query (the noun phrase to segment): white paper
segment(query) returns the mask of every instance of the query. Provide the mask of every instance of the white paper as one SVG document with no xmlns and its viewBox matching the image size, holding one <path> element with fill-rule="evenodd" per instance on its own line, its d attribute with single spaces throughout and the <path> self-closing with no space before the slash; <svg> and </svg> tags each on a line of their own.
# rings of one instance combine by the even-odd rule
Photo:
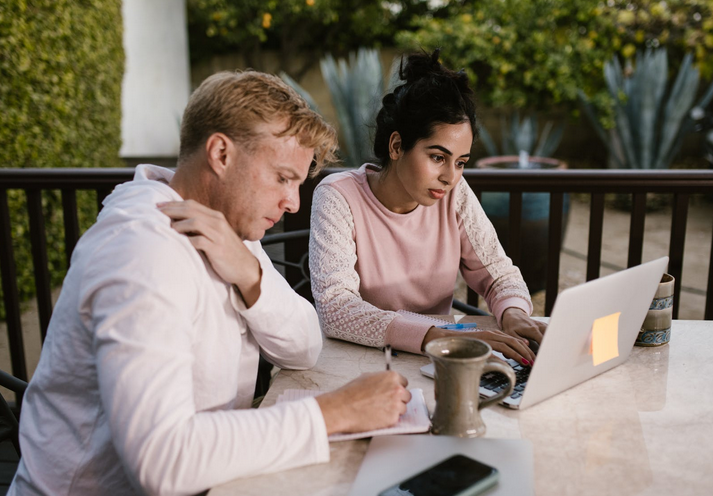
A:
<svg viewBox="0 0 713 496">
<path fill-rule="evenodd" d="M 329 435 L 329 441 L 343 441 L 383 435 L 420 433 L 428 432 L 431 424 L 422 389 L 417 388 L 410 390 L 412 396 L 411 400 L 407 405 L 407 411 L 400 418 L 397 424 L 392 427 L 358 433 L 338 434 Z M 315 390 L 308 390 L 286 389 L 277 399 L 277 403 L 288 401 L 295 401 L 320 395 L 323 391 Z"/>
</svg>

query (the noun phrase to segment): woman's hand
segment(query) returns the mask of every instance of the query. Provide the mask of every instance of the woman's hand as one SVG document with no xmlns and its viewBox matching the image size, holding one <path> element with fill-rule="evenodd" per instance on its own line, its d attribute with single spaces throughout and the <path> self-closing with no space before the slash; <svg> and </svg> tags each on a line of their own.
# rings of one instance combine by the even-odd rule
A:
<svg viewBox="0 0 713 496">
<path fill-rule="evenodd" d="M 471 332 L 465 332 L 442 329 L 437 327 L 431 327 L 425 336 L 422 345 L 422 350 L 425 349 L 426 344 L 432 340 L 444 337 L 468 337 L 481 340 L 489 344 L 494 351 L 498 351 L 508 358 L 513 359 L 524 365 L 528 366 L 532 364 L 535 358 L 535 354 L 528 346 L 528 340 L 522 337 L 509 335 L 499 330 L 483 330 Z"/>
<path fill-rule="evenodd" d="M 542 340 L 547 324 L 532 319 L 520 308 L 511 307 L 505 310 L 502 317 L 502 328 L 503 332 L 511 336 L 518 337 L 523 337 L 534 341 L 539 344 Z"/>
</svg>

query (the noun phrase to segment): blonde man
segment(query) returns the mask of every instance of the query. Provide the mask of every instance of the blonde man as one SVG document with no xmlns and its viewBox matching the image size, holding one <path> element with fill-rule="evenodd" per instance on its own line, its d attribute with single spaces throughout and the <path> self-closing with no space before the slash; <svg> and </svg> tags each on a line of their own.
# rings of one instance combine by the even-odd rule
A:
<svg viewBox="0 0 713 496">
<path fill-rule="evenodd" d="M 335 132 L 277 77 L 251 72 L 217 74 L 207 79 L 192 95 L 182 120 L 181 147 L 176 172 L 150 165 L 138 165 L 133 181 L 120 186 L 106 199 L 96 224 L 80 239 L 51 322 L 39 364 L 24 399 L 20 438 L 23 457 L 9 494 L 194 494 L 235 478 L 329 460 L 328 433 L 367 430 L 394 424 L 410 398 L 405 379 L 394 373 L 370 374 L 320 397 L 259 410 L 249 409 L 254 391 L 259 352 L 280 367 L 299 369 L 313 367 L 321 348 L 321 333 L 313 306 L 293 292 L 271 264 L 257 240 L 284 214 L 299 209 L 298 186 L 305 180 L 313 163 L 316 170 L 334 158 Z"/>
</svg>

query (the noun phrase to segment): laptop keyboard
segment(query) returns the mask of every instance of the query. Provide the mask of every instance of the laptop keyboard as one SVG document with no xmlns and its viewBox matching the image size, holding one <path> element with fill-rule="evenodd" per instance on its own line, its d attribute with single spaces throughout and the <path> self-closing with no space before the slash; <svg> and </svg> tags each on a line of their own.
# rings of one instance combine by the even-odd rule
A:
<svg viewBox="0 0 713 496">
<path fill-rule="evenodd" d="M 513 360 L 506 360 L 513 368 L 516 378 L 516 384 L 509 398 L 516 400 L 522 396 L 532 367 L 527 367 L 520 364 Z M 505 376 L 501 374 L 493 372 L 489 372 L 481 376 L 480 387 L 486 389 L 494 394 L 498 393 L 507 386 L 507 380 Z"/>
</svg>

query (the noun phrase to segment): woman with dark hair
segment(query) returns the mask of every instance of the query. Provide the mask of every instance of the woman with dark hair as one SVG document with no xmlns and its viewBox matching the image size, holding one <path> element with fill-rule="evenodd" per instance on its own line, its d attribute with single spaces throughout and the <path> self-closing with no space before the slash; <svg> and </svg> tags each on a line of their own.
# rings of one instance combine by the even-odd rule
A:
<svg viewBox="0 0 713 496">
<path fill-rule="evenodd" d="M 384 97 L 377 117 L 374 149 L 379 165 L 366 164 L 357 170 L 330 175 L 317 186 L 313 198 L 309 257 L 313 294 L 323 330 L 328 336 L 376 347 L 389 344 L 398 349 L 420 354 L 429 340 L 454 334 L 471 336 L 486 341 L 495 349 L 525 365 L 535 360 L 526 338 L 540 342 L 545 325 L 529 318 L 532 308 L 528 290 L 519 270 L 504 253 L 491 224 L 462 174 L 477 132 L 475 110 L 466 74 L 448 69 L 439 63 L 437 50 L 432 54 L 412 54 L 400 68 L 400 77 L 404 82 Z M 503 331 L 460 332 L 444 330 L 413 316 L 396 312 L 402 310 L 423 314 L 449 314 L 458 270 L 470 287 L 485 298 Z"/>
</svg>

